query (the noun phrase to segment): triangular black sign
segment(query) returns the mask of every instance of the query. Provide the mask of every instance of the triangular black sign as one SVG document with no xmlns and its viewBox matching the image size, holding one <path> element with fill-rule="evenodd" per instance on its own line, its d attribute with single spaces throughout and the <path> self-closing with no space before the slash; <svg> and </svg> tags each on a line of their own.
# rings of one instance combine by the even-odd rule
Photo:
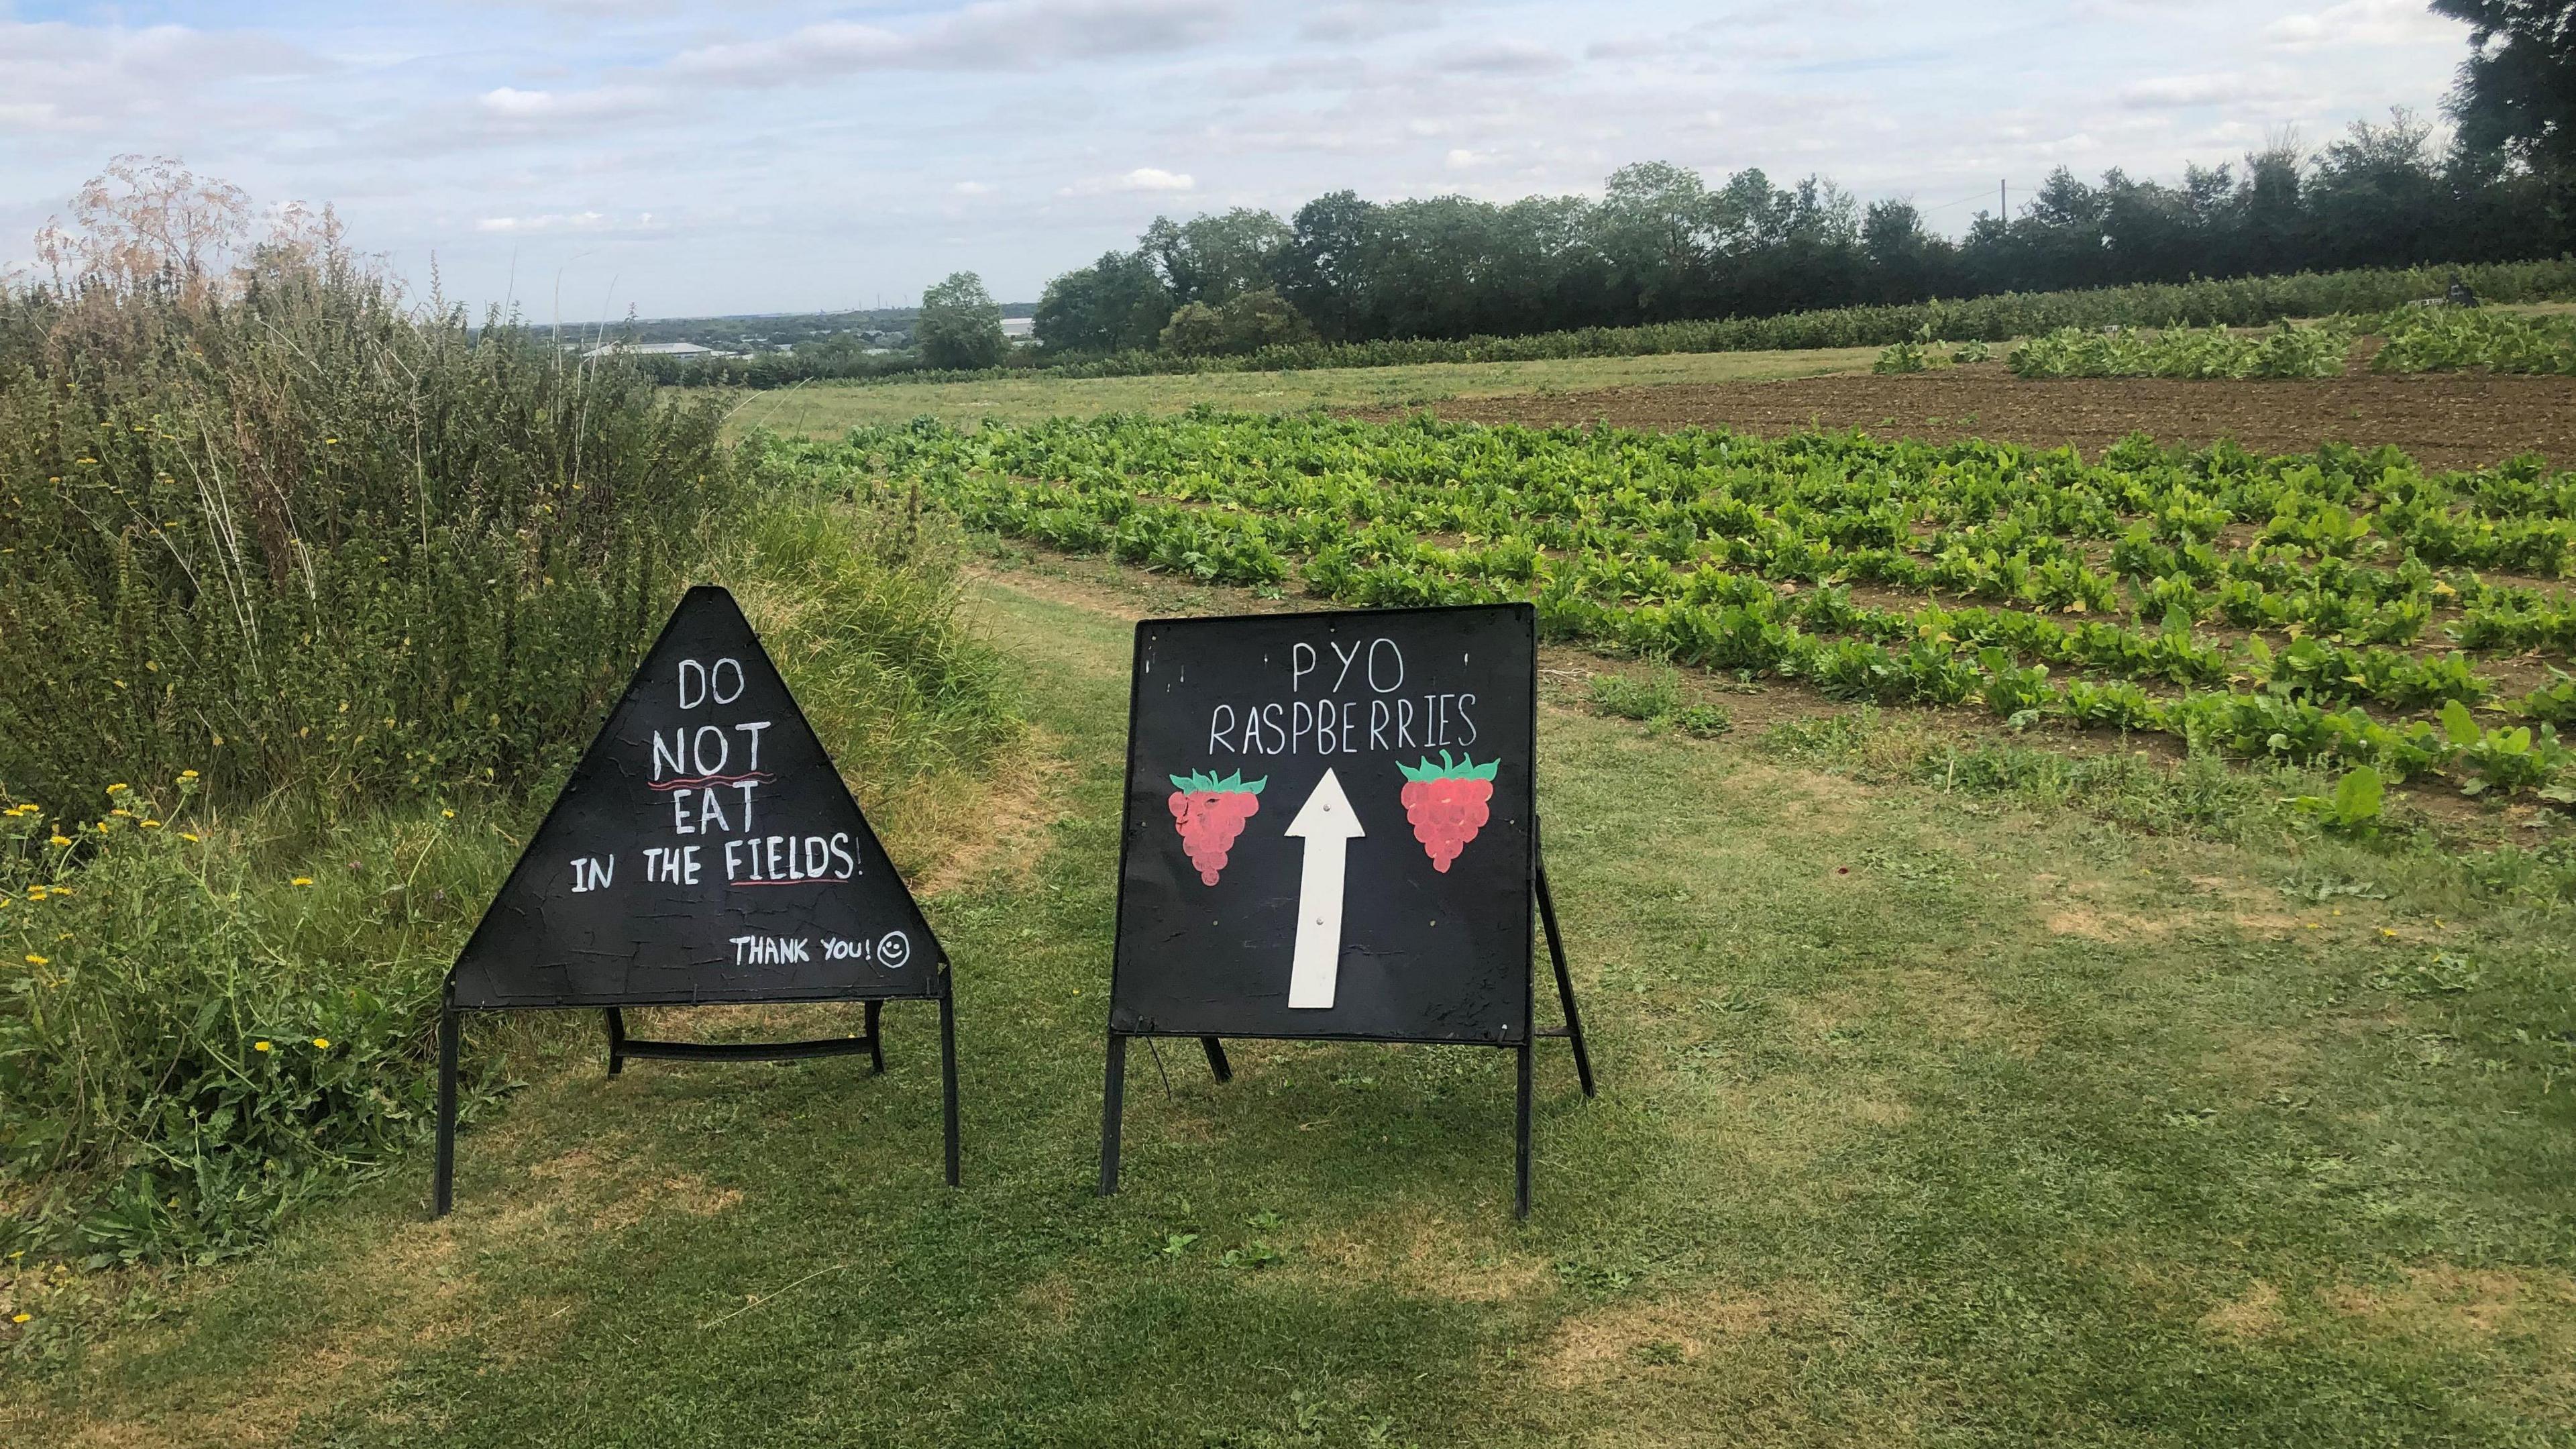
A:
<svg viewBox="0 0 2576 1449">
<path fill-rule="evenodd" d="M 448 977 L 455 1008 L 572 1007 L 940 996 L 944 953 L 740 609 L 725 589 L 700 585 L 684 597 L 544 820 Z"/>
</svg>

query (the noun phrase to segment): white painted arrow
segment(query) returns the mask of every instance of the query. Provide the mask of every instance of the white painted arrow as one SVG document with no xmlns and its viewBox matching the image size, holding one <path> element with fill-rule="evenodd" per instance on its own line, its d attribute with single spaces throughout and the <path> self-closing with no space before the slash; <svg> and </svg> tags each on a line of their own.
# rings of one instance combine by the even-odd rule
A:
<svg viewBox="0 0 2576 1449">
<path fill-rule="evenodd" d="M 1348 840 L 1365 834 L 1335 773 L 1328 768 L 1284 834 L 1305 841 L 1288 1007 L 1295 1009 L 1328 1009 L 1334 1004 L 1341 944 Z"/>
</svg>

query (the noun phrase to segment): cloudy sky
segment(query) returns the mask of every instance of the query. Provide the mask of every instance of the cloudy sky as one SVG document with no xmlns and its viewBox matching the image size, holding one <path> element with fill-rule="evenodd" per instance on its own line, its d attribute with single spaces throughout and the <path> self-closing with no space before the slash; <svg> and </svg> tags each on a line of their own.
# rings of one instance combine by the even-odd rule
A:
<svg viewBox="0 0 2576 1449">
<path fill-rule="evenodd" d="M 907 300 L 953 268 L 977 269 L 1005 300 L 1033 299 L 1048 277 L 1129 240 L 1152 217 L 1248 204 L 1282 210 L 1341 186 L 1375 197 L 1593 192 L 1617 165 L 1660 158 L 1719 174 L 1758 165 L 1780 180 L 1820 172 L 1863 196 L 1907 195 L 1955 234 L 2007 178 L 2018 196 L 2058 164 L 2173 179 L 2186 161 L 2223 162 L 2291 126 L 2310 146 L 2395 104 L 2433 113 L 2465 48 L 2464 30 L 2409 0 L 1773 0 L 1748 4 L 1231 0 L 981 0 L 968 4 L 705 0 L 411 0 L 404 5 L 255 0 L 197 4 L 0 0 L 0 266 L 27 257 L 29 235 L 111 154 L 172 154 L 267 199 L 334 203 L 360 245 L 457 298 L 516 300 L 539 319 L 837 308 Z"/>
</svg>

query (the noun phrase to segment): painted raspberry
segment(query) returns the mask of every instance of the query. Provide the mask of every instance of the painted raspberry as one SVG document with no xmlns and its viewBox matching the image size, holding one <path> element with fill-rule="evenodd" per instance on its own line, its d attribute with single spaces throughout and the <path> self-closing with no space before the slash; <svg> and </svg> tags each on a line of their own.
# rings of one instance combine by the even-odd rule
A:
<svg viewBox="0 0 2576 1449">
<path fill-rule="evenodd" d="M 1168 804 L 1191 861 L 1205 885 L 1214 886 L 1245 823 L 1258 809 L 1258 797 L 1266 783 L 1266 777 L 1244 783 L 1238 771 L 1220 779 L 1208 772 L 1169 776 L 1176 789 L 1168 798 Z"/>
<path fill-rule="evenodd" d="M 1398 766 L 1407 781 L 1400 794 L 1415 836 L 1424 847 L 1437 870 L 1444 873 L 1490 817 L 1489 805 L 1499 760 L 1477 765 L 1468 756 L 1453 764 L 1446 750 L 1437 766 L 1425 758 L 1417 767 Z"/>
</svg>

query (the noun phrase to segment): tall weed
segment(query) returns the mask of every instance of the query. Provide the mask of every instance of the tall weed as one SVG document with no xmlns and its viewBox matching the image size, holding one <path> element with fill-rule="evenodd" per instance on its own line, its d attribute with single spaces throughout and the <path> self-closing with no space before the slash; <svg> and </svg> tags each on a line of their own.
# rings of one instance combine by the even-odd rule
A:
<svg viewBox="0 0 2576 1449">
<path fill-rule="evenodd" d="M 261 248 L 223 288 L 187 289 L 88 277 L 0 296 L 0 579 L 0 780 L 29 797 L 76 809 L 116 779 L 200 770 L 214 799 L 239 802 L 285 792 L 322 818 L 349 808 L 480 790 L 504 798 L 557 774 L 680 588 L 706 519 L 731 506 L 735 478 L 710 409 L 663 404 L 638 374 L 573 362 L 506 317 L 472 328 L 461 310 L 414 306 L 328 236 Z"/>
</svg>

